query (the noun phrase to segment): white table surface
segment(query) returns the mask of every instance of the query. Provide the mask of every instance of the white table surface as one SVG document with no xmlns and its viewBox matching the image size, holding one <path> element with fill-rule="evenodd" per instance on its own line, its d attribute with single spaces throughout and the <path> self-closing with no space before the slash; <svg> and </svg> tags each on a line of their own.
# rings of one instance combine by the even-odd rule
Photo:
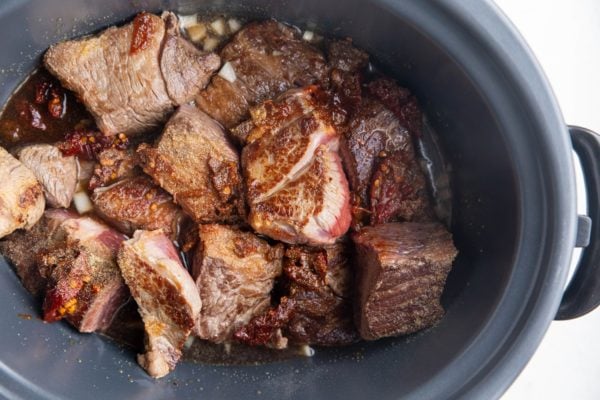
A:
<svg viewBox="0 0 600 400">
<path fill-rule="evenodd" d="M 543 68 L 553 88 L 567 123 L 585 127 L 600 133 L 600 0 L 496 0 L 497 4 L 513 22 L 529 44 Z M 576 320 L 553 322 L 539 348 L 520 376 L 504 395 L 502 400 L 540 399 L 549 400 L 557 399 L 600 400 L 600 309 Z M 578 187 L 578 206 L 584 207 L 583 194 Z M 582 183 L 579 175 L 578 184 Z"/>
</svg>

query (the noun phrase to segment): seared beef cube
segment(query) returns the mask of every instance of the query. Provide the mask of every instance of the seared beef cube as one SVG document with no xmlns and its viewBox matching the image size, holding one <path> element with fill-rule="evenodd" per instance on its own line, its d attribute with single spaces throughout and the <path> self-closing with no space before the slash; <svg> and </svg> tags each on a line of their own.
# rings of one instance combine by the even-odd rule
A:
<svg viewBox="0 0 600 400">
<path fill-rule="evenodd" d="M 64 232 L 59 228 L 66 219 L 78 217 L 75 213 L 66 210 L 50 209 L 45 212 L 40 220 L 30 230 L 17 230 L 0 242 L 0 253 L 10 261 L 13 266 L 23 285 L 33 296 L 40 297 L 44 295 L 47 283 L 48 273 L 39 261 L 39 255 L 42 250 L 52 248 L 62 239 L 64 239 Z"/>
<path fill-rule="evenodd" d="M 169 12 L 162 18 L 152 14 L 141 13 L 130 23 L 121 27 L 111 27 L 96 36 L 62 42 L 51 46 L 45 55 L 44 62 L 48 70 L 58 78 L 65 87 L 75 92 L 96 120 L 97 125 L 104 134 L 111 135 L 119 133 L 134 134 L 147 131 L 160 125 L 175 106 L 191 100 L 208 81 L 209 77 L 220 65 L 219 57 L 214 54 L 203 55 L 199 51 L 181 43 L 182 39 L 174 33 L 178 29 L 172 29 L 175 17 Z"/>
<path fill-rule="evenodd" d="M 406 128 L 413 137 L 417 138 L 421 136 L 422 126 L 422 113 L 417 100 L 408 89 L 398 86 L 393 79 L 385 78 L 381 78 L 370 82 L 367 86 L 367 93 L 382 103 L 387 108 L 393 112 L 399 120 L 401 125 Z"/>
<path fill-rule="evenodd" d="M 301 39 L 299 31 L 293 28 L 272 20 L 245 25 L 223 49 L 220 54 L 222 59 L 234 72 L 235 79 L 226 79 L 219 75 L 214 76 L 210 84 L 195 100 L 200 108 L 227 128 L 232 128 L 247 118 L 249 108 L 274 97 L 293 87 L 303 86 L 323 81 L 327 75 L 327 67 L 323 56 L 320 51 Z"/>
<path fill-rule="evenodd" d="M 59 229 L 64 231 L 65 240 L 52 247 L 42 251 L 39 256 L 40 269 L 47 272 L 48 281 L 43 305 L 44 321 L 53 322 L 64 318 L 81 332 L 104 331 L 110 324 L 115 313 L 127 300 L 129 295 L 116 263 L 116 255 L 121 242 L 125 239 L 123 235 L 89 217 L 67 218 L 61 225 Z"/>
<path fill-rule="evenodd" d="M 40 219 L 44 211 L 45 203 L 42 187 L 37 180 L 33 172 L 11 155 L 4 148 L 0 147 L 0 177 L 2 177 L 2 188 L 0 191 L 0 238 L 4 237 L 16 230 L 22 228 L 29 229 Z"/>
<path fill-rule="evenodd" d="M 291 90 L 276 101 L 268 101 L 252 110 L 252 118 L 254 125 L 247 138 L 248 144 L 243 148 L 242 163 L 247 192 L 247 200 L 250 210 L 248 221 L 256 231 L 282 241 L 294 244 L 300 243 L 323 244 L 332 243 L 347 231 L 351 218 L 350 213 L 348 184 L 338 155 L 339 135 L 330 121 L 331 114 L 327 95 L 316 86 L 310 86 L 303 89 Z"/>
<path fill-rule="evenodd" d="M 143 144 L 138 149 L 142 167 L 160 186 L 173 195 L 175 201 L 198 223 L 235 222 L 243 215 L 243 203 L 241 197 L 241 180 L 238 155 L 227 139 L 223 130 L 214 120 L 193 106 L 184 105 L 173 115 L 166 126 L 162 135 L 154 147 Z"/>
<path fill-rule="evenodd" d="M 364 51 L 355 47 L 353 44 L 351 39 L 347 38 L 342 40 L 335 40 L 330 43 L 327 50 L 328 56 L 328 63 L 330 68 L 346 72 L 359 72 L 367 66 L 369 61 L 369 55 Z"/>
<path fill-rule="evenodd" d="M 294 312 L 295 302 L 287 297 L 282 297 L 279 304 L 275 307 L 270 309 L 264 313 L 251 319 L 249 323 L 241 327 L 235 332 L 233 337 L 240 342 L 252 346 L 264 346 L 276 349 L 285 349 L 288 345 L 288 339 L 283 335 L 282 331 L 288 324 Z"/>
<path fill-rule="evenodd" d="M 118 256 L 118 262 L 123 276 L 138 306 L 139 312 L 143 320 L 146 334 L 145 343 L 145 354 L 138 354 L 138 362 L 152 377 L 159 378 L 174 369 L 182 354 L 182 349 L 197 320 L 201 307 L 201 301 L 194 281 L 183 266 L 171 240 L 159 230 L 153 231 L 141 231 L 136 231 L 133 238 L 124 242 Z"/>
<path fill-rule="evenodd" d="M 349 265 L 344 245 L 338 243 L 323 249 L 293 247 L 287 250 L 284 260 L 284 272 L 289 284 L 289 292 L 288 297 L 294 301 L 294 312 L 284 332 L 291 341 L 297 343 L 326 346 L 333 346 L 346 345 L 357 341 L 359 337 L 353 322 L 352 299 L 352 272 Z"/>
<path fill-rule="evenodd" d="M 42 186 L 48 204 L 53 207 L 60 207 L 65 208 L 69 207 L 74 194 L 77 183 L 79 167 L 75 156 L 63 156 L 59 149 L 55 146 L 47 144 L 36 144 L 27 146 L 18 152 L 19 160 L 32 171 Z"/>
<path fill-rule="evenodd" d="M 131 235 L 137 229 L 152 230 L 162 228 L 165 234 L 174 240 L 178 237 L 179 227 L 184 215 L 180 208 L 174 204 L 171 196 L 152 181 L 150 177 L 142 175 L 137 177 L 123 179 L 107 187 L 98 188 L 93 192 L 92 199 L 96 212 L 105 220 L 122 232 Z"/>
<path fill-rule="evenodd" d="M 383 158 L 374 173 L 370 191 L 370 200 L 371 210 L 370 221 L 372 225 L 381 224 L 399 219 L 406 221 L 416 221 L 423 222 L 433 220 L 433 213 L 424 175 L 417 162 L 411 152 L 397 152 Z"/>
<path fill-rule="evenodd" d="M 93 173 L 90 180 L 88 189 L 92 191 L 99 187 L 109 185 L 119 180 L 139 175 L 140 170 L 138 167 L 139 161 L 136 153 L 134 149 L 128 149 L 122 150 L 115 148 L 109 148 L 102 151 L 98 154 L 98 163 L 94 166 Z"/>
<path fill-rule="evenodd" d="M 234 331 L 249 322 L 252 317 L 262 313 L 269 308 L 271 299 L 270 294 L 277 276 L 281 275 L 283 248 L 281 244 L 272 246 L 252 233 L 244 232 L 232 227 L 220 225 L 201 225 L 199 229 L 200 244 L 196 251 L 193 266 L 193 273 L 203 304 L 196 330 L 199 337 L 218 343 L 229 341 Z"/>
<path fill-rule="evenodd" d="M 356 248 L 357 287 L 358 293 L 355 314 L 355 321 L 362 338 L 368 340 L 374 340 L 382 337 L 409 334 L 433 325 L 441 319 L 444 313 L 440 300 L 447 276 L 457 253 L 450 234 L 441 223 L 389 223 L 366 228 L 352 235 Z"/>
</svg>

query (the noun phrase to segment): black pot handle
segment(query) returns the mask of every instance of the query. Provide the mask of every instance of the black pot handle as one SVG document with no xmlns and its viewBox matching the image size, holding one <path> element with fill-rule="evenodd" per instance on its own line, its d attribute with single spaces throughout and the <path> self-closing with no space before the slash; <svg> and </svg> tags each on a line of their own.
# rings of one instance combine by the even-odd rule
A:
<svg viewBox="0 0 600 400">
<path fill-rule="evenodd" d="M 578 127 L 570 126 L 569 129 L 574 149 L 580 159 L 587 193 L 588 211 L 589 218 L 584 216 L 579 216 L 579 224 L 576 246 L 584 248 L 576 270 L 563 296 L 559 309 L 555 318 L 557 320 L 566 320 L 579 317 L 595 309 L 600 303 L 600 136 L 592 131 Z"/>
</svg>

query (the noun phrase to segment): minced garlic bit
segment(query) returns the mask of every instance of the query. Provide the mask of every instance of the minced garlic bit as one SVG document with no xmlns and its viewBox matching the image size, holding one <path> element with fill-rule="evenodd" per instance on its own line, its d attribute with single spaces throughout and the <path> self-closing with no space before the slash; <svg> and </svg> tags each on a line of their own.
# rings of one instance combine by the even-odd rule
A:
<svg viewBox="0 0 600 400">
<path fill-rule="evenodd" d="M 203 46 L 203 50 L 206 51 L 211 51 L 215 49 L 218 45 L 219 44 L 219 40 L 213 37 L 207 37 L 204 42 Z"/>
<path fill-rule="evenodd" d="M 314 32 L 308 30 L 304 32 L 302 36 L 302 39 L 309 42 L 313 40 L 314 36 Z"/>
<path fill-rule="evenodd" d="M 227 22 L 228 22 L 229 29 L 231 33 L 234 33 L 241 29 L 241 24 L 238 20 L 234 18 L 230 18 Z"/>
<path fill-rule="evenodd" d="M 224 63 L 218 74 L 219 76 L 233 84 L 236 80 L 236 74 L 231 63 L 229 61 Z"/>
<path fill-rule="evenodd" d="M 207 33 L 207 29 L 205 24 L 199 23 L 200 24 L 193 25 L 187 28 L 186 27 L 186 31 L 190 40 L 195 43 L 199 43 L 200 42 L 206 37 Z"/>
<path fill-rule="evenodd" d="M 211 29 L 218 35 L 221 36 L 225 35 L 226 31 L 226 27 L 225 22 L 222 18 L 218 18 L 210 24 Z"/>
<path fill-rule="evenodd" d="M 189 15 L 180 15 L 178 16 L 179 20 L 179 24 L 181 28 L 185 29 L 198 23 L 198 21 L 197 14 L 193 14 Z"/>
</svg>

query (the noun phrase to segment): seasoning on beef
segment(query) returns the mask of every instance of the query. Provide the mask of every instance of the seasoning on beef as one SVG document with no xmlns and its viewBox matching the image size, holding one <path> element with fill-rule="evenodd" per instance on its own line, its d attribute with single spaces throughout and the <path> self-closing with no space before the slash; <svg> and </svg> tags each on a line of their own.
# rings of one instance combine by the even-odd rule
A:
<svg viewBox="0 0 600 400">
<path fill-rule="evenodd" d="M 77 217 L 75 213 L 62 209 L 50 209 L 45 211 L 41 219 L 29 230 L 18 230 L 0 241 L 0 253 L 10 261 L 25 288 L 35 297 L 44 297 L 48 274 L 45 267 L 39 262 L 39 256 L 42 250 L 53 248 L 64 238 L 64 231 L 59 229 L 61 225 L 66 219 Z"/>
<path fill-rule="evenodd" d="M 344 244 L 337 243 L 322 249 L 295 246 L 290 248 L 286 252 L 284 260 L 284 273 L 288 282 L 289 292 L 288 297 L 295 302 L 294 312 L 284 331 L 284 335 L 294 343 L 325 346 L 337 346 L 350 344 L 358 341 L 359 337 L 353 322 L 352 299 L 352 275 Z"/>
<path fill-rule="evenodd" d="M 222 50 L 220 54 L 224 64 L 233 71 L 233 77 L 226 79 L 219 75 L 214 76 L 208 87 L 197 96 L 196 102 L 200 108 L 227 128 L 232 128 L 249 117 L 249 108 L 266 100 L 271 99 L 291 88 L 307 85 L 324 81 L 327 75 L 327 67 L 322 53 L 302 39 L 298 30 L 273 20 L 251 23 L 244 26 Z"/>
<path fill-rule="evenodd" d="M 355 313 L 355 322 L 362 338 L 368 340 L 374 340 L 382 337 L 409 334 L 433 325 L 439 321 L 444 313 L 440 300 L 447 276 L 457 252 L 452 242 L 452 236 L 441 223 L 390 223 L 369 227 L 365 227 L 352 235 L 356 248 L 357 288 L 358 292 Z"/>
<path fill-rule="evenodd" d="M 159 230 L 151 231 L 135 231 L 133 238 L 124 242 L 119 252 L 118 263 L 124 278 L 138 306 L 139 312 L 143 320 L 146 334 L 145 345 L 145 354 L 138 354 L 138 362 L 152 377 L 159 378 L 173 370 L 181 357 L 184 344 L 195 325 L 201 308 L 201 300 L 193 280 L 181 263 L 177 251 L 170 239 Z"/>
<path fill-rule="evenodd" d="M 350 223 L 350 216 L 348 184 L 338 155 L 339 135 L 330 120 L 329 97 L 315 85 L 304 88 L 289 91 L 275 101 L 268 101 L 251 110 L 254 127 L 247 137 L 248 143 L 243 149 L 242 162 L 250 211 L 248 221 L 257 232 L 288 243 L 300 243 L 323 244 L 332 243 L 347 231 Z"/>
<path fill-rule="evenodd" d="M 17 229 L 29 229 L 40 219 L 44 211 L 45 203 L 42 187 L 37 180 L 33 172 L 26 167 L 3 148 L 0 146 L 0 176 L 3 180 L 2 187 L 0 191 L 0 238 L 8 235 Z"/>
<path fill-rule="evenodd" d="M 163 122 L 175 106 L 190 100 L 208 81 L 209 75 L 219 67 L 219 57 L 214 54 L 203 54 L 182 42 L 183 38 L 173 34 L 172 25 L 178 26 L 173 13 L 165 13 L 164 19 L 152 14 L 141 13 L 130 23 L 121 27 L 112 27 L 95 36 L 61 42 L 50 47 L 44 57 L 44 63 L 48 70 L 58 78 L 65 87 L 76 93 L 96 120 L 97 125 L 105 135 L 115 135 L 120 133 L 135 134 L 151 130 Z"/>
<path fill-rule="evenodd" d="M 90 179 L 88 189 L 92 191 L 99 187 L 109 185 L 119 180 L 136 176 L 141 172 L 138 166 L 139 161 L 135 150 L 131 148 L 121 149 L 114 147 L 101 150 L 97 155 L 97 163 L 94 167 L 93 174 Z"/>
<path fill-rule="evenodd" d="M 79 170 L 79 166 L 75 157 L 71 156 L 63 156 L 59 149 L 55 146 L 47 144 L 37 144 L 24 147 L 18 153 L 19 160 L 32 171 L 42 186 L 47 203 L 53 207 L 60 207 L 65 208 L 69 207 L 74 194 L 77 183 Z"/>
<path fill-rule="evenodd" d="M 39 268 L 47 274 L 47 282 L 43 305 L 44 318 L 45 322 L 53 322 L 64 318 L 81 332 L 101 331 L 108 328 L 116 311 L 129 299 L 129 294 L 116 264 L 116 257 L 119 246 L 125 237 L 117 232 L 89 217 L 66 218 L 60 226 L 64 239 L 53 246 L 41 250 L 38 256 Z"/>
<path fill-rule="evenodd" d="M 203 304 L 196 330 L 199 337 L 217 343 L 229 341 L 235 330 L 248 323 L 253 317 L 262 313 L 269 308 L 271 299 L 270 294 L 276 278 L 281 274 L 283 250 L 282 244 L 272 246 L 252 233 L 242 231 L 233 227 L 221 225 L 200 225 L 199 230 L 200 243 L 194 258 L 192 275 L 196 281 Z"/>
<path fill-rule="evenodd" d="M 174 200 L 198 223 L 229 222 L 237 222 L 244 213 L 241 195 L 241 180 L 238 155 L 236 151 L 228 141 L 221 126 L 201 111 L 192 106 L 184 105 L 172 116 L 154 147 L 142 143 L 137 152 L 143 168 L 160 186 L 173 195 Z"/>
<path fill-rule="evenodd" d="M 171 196 L 152 181 L 150 177 L 143 175 L 123 179 L 111 185 L 95 189 L 92 195 L 92 200 L 94 204 L 96 213 L 102 218 L 120 231 L 130 235 L 137 229 L 152 230 L 162 228 L 164 233 L 173 240 L 177 239 L 180 224 L 184 218 L 184 214 L 179 207 L 175 205 Z"/>
</svg>

